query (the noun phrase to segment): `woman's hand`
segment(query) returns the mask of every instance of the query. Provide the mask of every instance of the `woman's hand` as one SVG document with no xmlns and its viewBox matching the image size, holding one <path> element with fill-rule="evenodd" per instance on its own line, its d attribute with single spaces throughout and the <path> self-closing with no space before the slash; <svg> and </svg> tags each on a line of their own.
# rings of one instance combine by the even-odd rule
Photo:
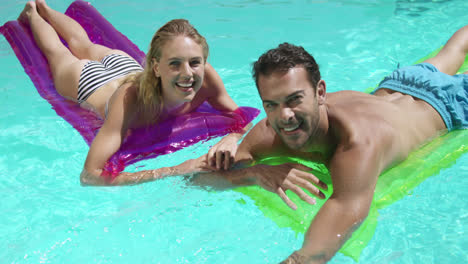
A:
<svg viewBox="0 0 468 264">
<path fill-rule="evenodd" d="M 228 135 L 223 138 L 216 144 L 210 149 L 206 157 L 206 161 L 207 165 L 216 170 L 223 170 L 221 169 L 227 170 L 233 165 L 235 156 L 238 148 L 238 141 L 242 135 L 234 133 Z"/>
<path fill-rule="evenodd" d="M 169 174 L 172 176 L 175 175 L 183 175 L 192 173 L 203 172 L 208 172 L 213 170 L 207 163 L 207 155 L 205 154 L 196 159 L 191 159 L 184 162 L 176 166 L 172 167 Z"/>
</svg>

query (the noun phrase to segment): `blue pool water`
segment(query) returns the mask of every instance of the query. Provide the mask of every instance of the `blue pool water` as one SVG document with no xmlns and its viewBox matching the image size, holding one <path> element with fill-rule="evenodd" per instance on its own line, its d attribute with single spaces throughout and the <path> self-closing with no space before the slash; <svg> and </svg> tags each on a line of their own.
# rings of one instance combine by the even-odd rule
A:
<svg viewBox="0 0 468 264">
<path fill-rule="evenodd" d="M 301 246 L 303 237 L 286 228 L 281 228 L 262 214 L 248 197 L 233 191 L 215 191 L 211 187 L 195 185 L 186 177 L 175 177 L 132 187 L 84 188 L 79 185 L 79 177 L 88 149 L 81 137 L 71 126 L 55 114 L 48 103 L 39 96 L 4 38 L 0 36 L 0 176 L 0 259 L 2 263 L 146 263 L 277 263 Z M 90 1 L 112 24 L 145 51 L 155 30 L 171 18 L 188 18 L 207 39 L 211 47 L 209 61 L 222 77 L 228 91 L 238 104 L 262 108 L 250 72 L 250 64 L 264 51 L 284 41 L 302 45 L 317 58 L 329 92 L 347 89 L 362 91 L 374 85 L 399 65 L 408 65 L 445 43 L 452 33 L 468 21 L 468 3 L 464 0 L 431 1 L 375 0 L 369 1 L 319 0 L 289 1 L 217 1 L 213 0 L 191 1 Z M 468 237 L 465 232 L 468 222 L 468 154 L 464 154 L 453 166 L 426 180 L 403 199 L 381 210 L 375 235 L 363 252 L 359 263 L 468 263 Z M 216 140 L 190 147 L 176 153 L 136 164 L 127 170 L 177 165 L 188 157 L 194 158 L 205 153 Z M 9 0 L 0 7 L 0 24 L 17 17 L 25 1 Z M 51 7 L 63 12 L 72 1 L 49 0 Z M 355 263 L 352 259 L 338 253 L 330 263 Z"/>
</svg>

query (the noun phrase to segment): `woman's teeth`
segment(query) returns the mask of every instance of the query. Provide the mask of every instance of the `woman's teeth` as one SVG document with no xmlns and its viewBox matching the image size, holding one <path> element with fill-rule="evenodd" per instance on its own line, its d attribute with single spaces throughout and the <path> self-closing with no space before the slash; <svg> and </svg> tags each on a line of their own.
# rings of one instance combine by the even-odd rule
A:
<svg viewBox="0 0 468 264">
<path fill-rule="evenodd" d="M 177 85 L 184 88 L 188 88 L 192 87 L 193 83 L 193 82 L 189 83 L 176 83 Z"/>
</svg>

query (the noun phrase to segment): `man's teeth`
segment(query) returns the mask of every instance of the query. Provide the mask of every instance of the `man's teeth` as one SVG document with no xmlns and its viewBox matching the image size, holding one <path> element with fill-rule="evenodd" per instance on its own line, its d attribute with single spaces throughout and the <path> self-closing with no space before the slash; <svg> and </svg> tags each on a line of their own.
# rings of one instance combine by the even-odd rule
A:
<svg viewBox="0 0 468 264">
<path fill-rule="evenodd" d="M 177 83 L 178 86 L 186 88 L 192 87 L 193 83 Z"/>
<path fill-rule="evenodd" d="M 287 132 L 293 131 L 294 130 L 298 128 L 299 126 L 299 124 L 294 125 L 296 126 L 290 127 L 284 127 L 283 129 Z"/>
</svg>

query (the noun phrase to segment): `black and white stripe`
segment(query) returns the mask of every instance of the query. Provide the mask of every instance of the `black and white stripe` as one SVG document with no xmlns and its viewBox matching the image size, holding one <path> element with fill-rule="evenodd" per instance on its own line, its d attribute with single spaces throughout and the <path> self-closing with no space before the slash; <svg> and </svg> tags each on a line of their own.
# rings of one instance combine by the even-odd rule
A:
<svg viewBox="0 0 468 264">
<path fill-rule="evenodd" d="M 89 62 L 84 66 L 80 76 L 78 88 L 78 94 L 77 99 L 79 103 L 84 101 L 97 89 L 112 80 L 136 71 L 143 71 L 143 68 L 134 60 L 126 56 L 116 54 L 112 54 L 104 57 L 101 62 L 93 61 Z"/>
</svg>

